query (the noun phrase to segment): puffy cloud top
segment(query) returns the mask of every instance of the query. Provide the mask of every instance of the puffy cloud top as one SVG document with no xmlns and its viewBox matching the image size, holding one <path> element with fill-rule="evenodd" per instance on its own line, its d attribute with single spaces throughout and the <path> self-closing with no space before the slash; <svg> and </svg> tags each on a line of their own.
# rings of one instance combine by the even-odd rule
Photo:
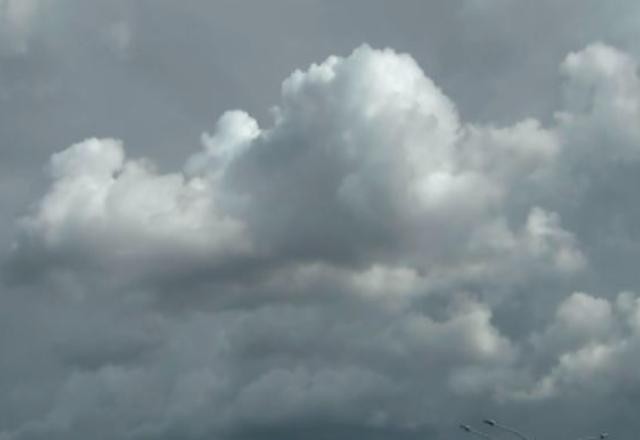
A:
<svg viewBox="0 0 640 440">
<path fill-rule="evenodd" d="M 11 388 L 6 405 L 43 398 L 37 411 L 27 411 L 1 432 L 0 439 L 71 438 L 232 438 L 298 423 L 425 432 L 452 416 L 474 413 L 470 407 L 478 398 L 499 411 L 515 403 L 522 405 L 615 392 L 638 392 L 640 381 L 630 366 L 638 361 L 640 301 L 634 292 L 609 292 L 601 297 L 574 287 L 589 273 L 599 273 L 592 260 L 607 249 L 597 227 L 608 227 L 613 241 L 629 233 L 627 221 L 638 217 L 633 207 L 621 206 L 617 216 L 587 227 L 580 220 L 592 210 L 589 200 L 604 189 L 630 190 L 608 173 L 614 153 L 634 162 L 640 139 L 640 81 L 633 57 L 601 43 L 567 56 L 560 69 L 566 80 L 564 104 L 549 127 L 532 118 L 506 126 L 463 122 L 454 105 L 409 55 L 362 46 L 346 57 L 333 56 L 285 79 L 272 126 L 262 127 L 242 110 L 225 113 L 180 170 L 165 173 L 146 159 L 131 159 L 117 139 L 88 139 L 50 157 L 50 187 L 21 221 L 12 264 L 47 282 L 48 309 L 36 315 L 70 313 L 65 325 L 42 320 L 41 345 L 54 348 L 56 377 L 46 390 Z M 101 335 L 99 354 L 91 331 Z"/>
</svg>

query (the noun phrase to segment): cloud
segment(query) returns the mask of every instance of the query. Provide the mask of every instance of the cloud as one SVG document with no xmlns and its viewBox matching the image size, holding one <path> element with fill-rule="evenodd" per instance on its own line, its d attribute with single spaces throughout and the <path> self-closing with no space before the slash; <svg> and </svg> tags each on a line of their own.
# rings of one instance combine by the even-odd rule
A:
<svg viewBox="0 0 640 440">
<path fill-rule="evenodd" d="M 89 246 L 88 251 L 127 255 L 146 249 L 153 254 L 162 242 L 182 246 L 186 252 L 222 255 L 235 251 L 261 258 L 363 264 L 409 257 L 408 265 L 427 271 L 431 265 L 465 265 L 474 255 L 512 249 L 516 257 L 546 260 L 551 268 L 568 269 L 580 267 L 582 258 L 569 233 L 563 232 L 557 215 L 533 206 L 521 233 L 509 227 L 505 204 L 509 187 L 540 171 L 552 161 L 558 148 L 556 137 L 532 120 L 504 129 L 461 125 L 453 104 L 425 75 L 408 55 L 399 55 L 390 50 L 376 51 L 364 45 L 346 59 L 333 57 L 305 72 L 297 71 L 283 83 L 282 104 L 274 109 L 274 127 L 261 130 L 251 117 L 241 112 L 226 113 L 220 120 L 215 133 L 203 136 L 204 151 L 187 158 L 184 172 L 159 175 L 147 161 L 124 160 L 122 147 L 114 140 L 88 140 L 51 157 L 52 189 L 24 222 L 32 241 L 42 241 L 51 252 L 68 245 Z M 494 234 L 490 243 L 484 238 L 488 231 Z"/>
<path fill-rule="evenodd" d="M 83 265 L 87 258 L 99 261 L 131 262 L 144 259 L 151 265 L 158 260 L 170 264 L 183 256 L 187 258 L 228 258 L 250 246 L 243 234 L 243 225 L 219 210 L 215 182 L 200 178 L 187 178 L 181 173 L 159 174 L 147 160 L 126 160 L 121 142 L 110 139 L 89 139 L 51 157 L 49 172 L 54 181 L 50 191 L 37 205 L 35 215 L 24 219 L 22 223 L 28 239 L 20 250 L 34 257 L 66 255 L 66 259 L 75 258 Z M 156 270 L 162 271 L 167 269 L 161 264 Z"/>
<path fill-rule="evenodd" d="M 600 396 L 618 393 L 623 398 L 627 394 L 636 392 L 640 384 L 636 375 L 628 369 L 640 355 L 637 326 L 638 306 L 638 296 L 631 292 L 622 292 L 612 301 L 594 297 L 584 293 L 575 293 L 568 297 L 558 308 L 555 321 L 540 335 L 534 339 L 540 358 L 552 352 L 554 363 L 526 394 L 516 394 L 538 399 L 545 399 L 562 394 L 579 395 L 586 393 L 595 396 Z"/>
<path fill-rule="evenodd" d="M 638 63 L 629 55 L 601 43 L 596 43 L 582 51 L 569 54 L 561 66 L 561 71 L 569 81 L 565 90 L 565 100 L 568 112 L 562 112 L 558 115 L 573 135 L 580 134 L 584 140 L 597 134 L 604 138 L 601 142 L 611 141 L 609 145 L 613 148 L 611 159 L 616 160 L 624 158 L 637 160 L 637 144 L 640 139 L 640 129 L 636 123 L 640 114 L 638 103 L 640 92 L 640 81 L 638 77 Z M 593 145 L 603 148 L 605 144 Z"/>
<path fill-rule="evenodd" d="M 599 225 L 580 222 L 595 209 L 591 202 L 605 187 L 628 192 L 630 187 L 612 171 L 623 160 L 634 164 L 640 99 L 637 65 L 631 56 L 601 43 L 570 54 L 560 67 L 565 79 L 563 107 L 549 126 L 531 117 L 507 126 L 465 122 L 452 102 L 408 54 L 362 46 L 346 57 L 333 56 L 285 79 L 272 125 L 264 127 L 244 111 L 226 112 L 180 169 L 167 172 L 147 159 L 131 159 L 118 139 L 88 139 L 53 155 L 48 163 L 49 187 L 22 219 L 8 268 L 23 275 L 13 284 L 27 293 L 12 300 L 28 309 L 32 296 L 47 304 L 35 311 L 38 343 L 19 360 L 37 369 L 38 347 L 47 347 L 52 377 L 43 389 L 19 380 L 25 372 L 15 366 L 7 376 L 16 382 L 1 405 L 25 408 L 0 434 L 2 439 L 71 438 L 234 438 L 263 430 L 325 425 L 384 429 L 410 436 L 462 415 L 475 414 L 473 404 L 486 400 L 486 410 L 564 398 L 580 402 L 586 394 L 636 390 L 638 382 L 630 367 L 637 360 L 638 302 L 636 294 L 613 291 L 600 298 L 565 288 L 602 269 L 592 261 L 602 254 L 601 225 L 615 233 L 606 238 L 619 241 L 636 215 L 634 205 L 617 204 L 617 214 Z M 508 314 L 514 311 L 525 327 L 521 334 L 509 331 Z M 9 320 L 6 335 L 23 324 Z M 519 309 L 527 299 L 540 308 Z"/>
<path fill-rule="evenodd" d="M 32 31 L 34 26 L 34 22 L 40 14 L 42 9 L 46 7 L 47 0 L 2 0 L 0 3 L 0 22 L 2 30 L 0 34 L 7 43 L 7 47 L 1 47 L 5 50 L 9 50 L 13 52 L 22 53 L 27 50 Z"/>
<path fill-rule="evenodd" d="M 105 33 L 106 42 L 113 51 L 115 53 L 125 58 L 131 49 L 134 37 L 133 35 L 133 31 L 129 23 L 124 20 L 120 20 L 111 24 Z"/>
</svg>

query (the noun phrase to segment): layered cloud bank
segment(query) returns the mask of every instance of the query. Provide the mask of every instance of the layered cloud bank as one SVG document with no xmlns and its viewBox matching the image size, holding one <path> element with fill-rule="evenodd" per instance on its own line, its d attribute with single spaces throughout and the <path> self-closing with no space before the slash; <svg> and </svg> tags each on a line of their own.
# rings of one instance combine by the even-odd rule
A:
<svg viewBox="0 0 640 440">
<path fill-rule="evenodd" d="M 640 378 L 632 367 L 640 357 L 640 296 L 632 292 L 634 275 L 619 275 L 629 288 L 582 292 L 586 286 L 611 286 L 598 259 L 640 256 L 637 228 L 640 214 L 633 190 L 640 171 L 640 81 L 637 62 L 629 55 L 602 43 L 567 55 L 559 70 L 564 79 L 563 104 L 548 126 L 532 118 L 501 127 L 462 121 L 455 105 L 407 54 L 361 46 L 346 58 L 331 57 L 285 79 L 272 126 L 262 127 L 244 111 L 227 112 L 178 171 L 159 170 L 149 159 L 128 157 L 121 140 L 90 138 L 52 156 L 48 168 L 51 185 L 23 219 L 10 262 L 11 282 L 26 293 L 16 302 L 27 308 L 32 295 L 40 295 L 45 306 L 34 310 L 34 345 L 5 364 L 7 390 L 0 404 L 10 414 L 0 433 L 0 439 L 73 438 L 257 438 L 263 434 L 313 438 L 315 425 L 340 437 L 378 431 L 394 437 L 441 436 L 459 419 L 477 414 L 477 401 L 496 411 L 537 408 L 541 417 L 558 422 L 557 416 L 535 405 L 548 402 L 573 404 L 585 411 L 594 410 L 584 401 L 614 394 L 631 403 L 640 389 Z M 22 323 L 8 319 L 7 330 L 24 330 Z M 45 384 L 33 379 L 42 368 L 49 372 Z M 41 352 L 54 353 L 39 364 Z M 606 199 L 607 210 L 592 201 Z"/>
</svg>

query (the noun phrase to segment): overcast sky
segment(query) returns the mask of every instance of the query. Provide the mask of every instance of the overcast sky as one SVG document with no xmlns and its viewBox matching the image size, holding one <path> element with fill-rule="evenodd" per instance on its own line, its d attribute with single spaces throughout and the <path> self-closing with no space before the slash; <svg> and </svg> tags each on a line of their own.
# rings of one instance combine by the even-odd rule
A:
<svg viewBox="0 0 640 440">
<path fill-rule="evenodd" d="M 0 0 L 0 440 L 235 440 L 468 439 L 458 425 L 492 417 L 543 439 L 575 439 L 607 430 L 616 439 L 635 439 L 640 429 L 640 199 L 640 3 L 636 0 Z"/>
</svg>

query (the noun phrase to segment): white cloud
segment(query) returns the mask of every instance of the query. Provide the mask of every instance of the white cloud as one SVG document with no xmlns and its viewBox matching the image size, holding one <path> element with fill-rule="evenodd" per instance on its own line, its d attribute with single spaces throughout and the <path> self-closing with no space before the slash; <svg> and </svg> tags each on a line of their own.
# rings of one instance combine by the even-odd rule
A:
<svg viewBox="0 0 640 440">
<path fill-rule="evenodd" d="M 214 259 L 220 257 L 228 258 L 247 249 L 249 245 L 240 222 L 220 210 L 215 180 L 202 177 L 189 178 L 180 173 L 159 174 L 148 161 L 126 159 L 121 142 L 109 139 L 89 139 L 53 156 L 49 169 L 54 182 L 49 192 L 35 207 L 34 214 L 21 222 L 27 236 L 38 237 L 37 241 L 23 242 L 22 251 L 27 252 L 77 255 L 81 258 L 93 258 L 129 262 L 137 261 L 142 258 L 151 261 L 164 259 L 170 264 L 181 256 Z"/>
<path fill-rule="evenodd" d="M 504 129 L 469 127 L 466 137 L 453 104 L 425 75 L 408 55 L 399 55 L 390 50 L 376 51 L 364 45 L 347 58 L 332 57 L 305 72 L 297 71 L 283 83 L 282 106 L 275 108 L 275 126 L 263 131 L 248 114 L 236 111 L 223 115 L 212 134 L 203 135 L 204 151 L 187 158 L 184 173 L 158 174 L 147 160 L 125 160 L 121 144 L 112 140 L 88 140 L 53 156 L 51 168 L 54 185 L 25 223 L 33 241 L 42 240 L 53 253 L 68 246 L 114 257 L 153 254 L 177 246 L 183 253 L 219 257 L 242 254 L 287 259 L 299 257 L 330 262 L 349 260 L 384 263 L 397 257 L 411 268 L 450 267 L 449 273 L 459 270 L 481 255 L 509 250 L 511 258 L 547 261 L 548 271 L 579 269 L 584 261 L 572 237 L 561 229 L 557 215 L 533 207 L 521 238 L 509 228 L 504 204 L 510 187 L 551 162 L 558 147 L 555 136 L 532 120 Z M 501 244 L 486 239 L 485 234 L 498 224 Z M 494 271 L 509 263 L 498 257 L 487 270 Z"/>
<path fill-rule="evenodd" d="M 640 355 L 640 299 L 628 292 L 613 300 L 575 292 L 559 303 L 550 322 L 522 319 L 522 335 L 504 330 L 516 326 L 500 307 L 512 307 L 526 293 L 535 304 L 546 307 L 545 288 L 561 290 L 589 272 L 594 244 L 590 229 L 574 229 L 581 213 L 592 211 L 584 194 L 601 184 L 592 168 L 608 161 L 610 150 L 631 158 L 637 145 L 638 87 L 637 66 L 631 57 L 601 44 L 570 55 L 561 68 L 567 79 L 565 107 L 551 127 L 530 118 L 507 127 L 464 123 L 452 102 L 408 55 L 362 46 L 345 58 L 333 57 L 304 71 L 296 71 L 284 82 L 273 125 L 262 129 L 250 115 L 239 111 L 224 113 L 211 134 L 202 135 L 202 150 L 186 158 L 182 171 L 160 172 L 146 159 L 128 159 L 120 140 L 90 138 L 51 157 L 51 186 L 21 223 L 15 254 L 28 269 L 46 271 L 51 264 L 76 283 L 51 284 L 52 291 L 77 289 L 81 295 L 51 296 L 59 308 L 77 307 L 71 315 L 78 323 L 94 314 L 107 314 L 122 331 L 107 332 L 94 320 L 110 348 L 97 355 L 89 349 L 96 338 L 81 332 L 73 338 L 54 327 L 46 337 L 60 338 L 59 356 L 74 367 L 56 380 L 48 408 L 4 436 L 14 439 L 103 425 L 114 436 L 140 438 L 186 432 L 192 439 L 245 426 L 274 426 L 287 420 L 331 419 L 340 423 L 376 423 L 394 427 L 419 426 L 438 420 L 438 412 L 422 413 L 445 402 L 455 410 L 451 397 L 489 396 L 490 405 L 622 389 L 640 385 L 631 369 Z M 103 279 L 124 273 L 140 283 L 115 294 Z M 98 271 L 85 274 L 86 263 L 98 261 Z M 151 322 L 155 339 L 139 328 Z M 611 140 L 611 148 L 604 150 L 598 139 Z M 566 192 L 582 195 L 556 202 Z M 121 312 L 122 299 L 132 310 Z M 23 262 L 40 261 L 35 269 Z"/>
<path fill-rule="evenodd" d="M 640 140 L 640 128 L 637 122 L 640 118 L 640 79 L 638 75 L 639 64 L 631 56 L 612 47 L 597 42 L 581 51 L 569 54 L 561 66 L 561 72 L 566 76 L 565 98 L 566 110 L 556 115 L 560 122 L 560 129 L 577 151 L 572 152 L 577 155 L 594 154 L 606 161 L 625 159 L 638 160 Z"/>
</svg>

